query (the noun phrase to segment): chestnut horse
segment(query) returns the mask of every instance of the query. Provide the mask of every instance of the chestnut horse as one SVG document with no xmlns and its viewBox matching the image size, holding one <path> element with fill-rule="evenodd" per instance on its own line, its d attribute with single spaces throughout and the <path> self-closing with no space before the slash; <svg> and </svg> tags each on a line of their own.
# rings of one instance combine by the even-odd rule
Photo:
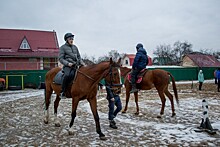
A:
<svg viewBox="0 0 220 147">
<path fill-rule="evenodd" d="M 172 80 L 172 84 L 177 104 L 179 105 L 179 103 L 177 91 L 174 77 L 168 72 L 160 69 L 156 69 L 154 70 L 148 70 L 143 77 L 142 81 L 138 84 L 137 83 L 137 88 L 141 90 L 149 90 L 153 88 L 154 87 L 156 88 L 160 97 L 162 104 L 162 105 L 159 118 L 164 114 L 164 109 L 166 100 L 165 95 L 169 98 L 171 105 L 172 113 L 172 117 L 176 115 L 175 112 L 173 97 L 173 95 L 168 91 L 168 87 L 170 76 Z M 126 113 L 130 96 L 130 92 L 132 88 L 130 83 L 128 79 L 127 78 L 128 73 L 132 72 L 131 71 L 131 69 L 126 67 L 121 67 L 121 74 L 125 79 L 124 78 L 124 83 L 126 90 L 126 104 L 124 109 L 122 112 L 122 113 Z M 134 114 L 138 115 L 139 114 L 138 97 L 138 92 L 137 92 L 134 93 L 136 106 L 136 113 Z"/>
<path fill-rule="evenodd" d="M 93 114 L 96 126 L 96 131 L 99 135 L 100 139 L 105 140 L 106 138 L 104 134 L 102 132 L 100 127 L 99 116 L 97 110 L 97 101 L 96 96 L 98 88 L 98 84 L 101 79 L 104 78 L 114 85 L 119 85 L 121 80 L 120 77 L 120 59 L 117 63 L 112 61 L 112 58 L 110 58 L 110 61 L 101 62 L 101 63 L 93 65 L 85 66 L 80 67 L 76 72 L 76 77 L 72 84 L 68 87 L 66 94 L 67 97 L 72 98 L 72 108 L 71 121 L 69 125 L 69 135 L 73 134 L 73 126 L 74 120 L 76 116 L 76 111 L 79 101 L 86 99 L 89 103 Z M 51 95 L 54 90 L 56 94 L 56 98 L 54 102 L 54 104 L 55 126 L 59 127 L 60 123 L 57 117 L 57 110 L 59 103 L 60 99 L 61 85 L 58 85 L 53 82 L 55 75 L 62 69 L 58 67 L 54 68 L 47 72 L 45 82 L 46 85 L 45 96 L 46 111 L 44 121 L 47 125 L 49 118 L 49 107 Z"/>
</svg>

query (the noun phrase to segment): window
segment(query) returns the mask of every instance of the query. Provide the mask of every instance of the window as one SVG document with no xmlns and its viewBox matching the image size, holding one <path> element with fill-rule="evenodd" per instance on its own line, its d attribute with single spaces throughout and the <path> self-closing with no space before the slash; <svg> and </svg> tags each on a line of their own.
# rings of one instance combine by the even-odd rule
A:
<svg viewBox="0 0 220 147">
<path fill-rule="evenodd" d="M 125 60 L 125 64 L 128 65 L 128 60 Z"/>
<path fill-rule="evenodd" d="M 30 49 L 30 47 L 26 38 L 24 38 L 20 46 L 20 49 Z"/>
</svg>

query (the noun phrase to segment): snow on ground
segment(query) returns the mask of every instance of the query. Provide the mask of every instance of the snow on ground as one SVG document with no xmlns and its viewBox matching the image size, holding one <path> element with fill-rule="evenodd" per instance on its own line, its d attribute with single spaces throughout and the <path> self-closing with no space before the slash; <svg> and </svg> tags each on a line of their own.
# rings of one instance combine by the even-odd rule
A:
<svg viewBox="0 0 220 147">
<path fill-rule="evenodd" d="M 44 91 L 43 89 L 40 90 L 36 89 L 38 90 L 34 89 L 24 89 L 24 90 L 8 91 L 0 91 L 0 104 L 7 102 L 8 102 L 20 99 L 33 97 L 36 96 L 43 96 L 41 95 L 45 92 Z"/>
<path fill-rule="evenodd" d="M 44 90 L 38 90 L 28 89 L 16 91 L 6 91 L 0 92 L 0 121 L 2 125 L 0 127 L 0 146 L 220 146 L 220 106 L 220 98 L 213 81 L 206 81 L 203 87 L 203 91 L 199 91 L 195 88 L 191 90 L 191 81 L 187 81 L 185 82 L 177 82 L 177 86 L 180 102 L 180 106 L 175 105 L 177 115 L 173 119 L 171 116 L 171 108 L 168 98 L 166 102 L 165 113 L 161 120 L 156 117 L 160 113 L 161 103 L 155 88 L 148 91 L 140 92 L 139 97 L 139 103 L 140 113 L 138 116 L 133 114 L 136 110 L 133 96 L 131 97 L 127 113 L 123 114 L 119 113 L 115 120 L 119 129 L 115 130 L 108 127 L 108 106 L 105 93 L 100 93 L 97 95 L 98 103 L 98 111 L 102 130 L 108 139 L 107 141 L 99 140 L 98 135 L 95 131 L 95 125 L 88 101 L 80 101 L 77 111 L 77 116 L 74 123 L 74 135 L 68 135 L 68 126 L 71 118 L 71 100 L 67 99 L 61 100 L 58 110 L 58 116 L 61 122 L 61 127 L 54 127 L 53 102 L 55 98 L 53 94 L 50 107 L 50 120 L 48 125 L 43 124 L 43 118 Z M 202 100 L 207 99 L 209 106 L 209 118 L 214 129 L 219 129 L 214 136 L 204 132 L 200 133 L 193 131 L 200 125 L 202 116 Z M 125 94 L 123 90 L 121 97 L 123 105 L 125 104 Z M 196 88 L 198 85 L 194 84 Z"/>
</svg>

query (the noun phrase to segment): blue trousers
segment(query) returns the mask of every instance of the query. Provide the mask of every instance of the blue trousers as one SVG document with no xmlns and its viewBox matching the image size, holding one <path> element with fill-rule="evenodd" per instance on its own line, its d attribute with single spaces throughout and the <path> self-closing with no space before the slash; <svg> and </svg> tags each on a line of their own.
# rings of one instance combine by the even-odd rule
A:
<svg viewBox="0 0 220 147">
<path fill-rule="evenodd" d="M 108 106 L 109 108 L 109 114 L 108 118 L 109 120 L 113 120 L 121 110 L 122 108 L 122 104 L 119 96 L 117 95 L 114 97 L 115 101 L 108 100 L 109 104 Z M 116 110 L 114 110 L 114 106 L 116 106 Z"/>
</svg>

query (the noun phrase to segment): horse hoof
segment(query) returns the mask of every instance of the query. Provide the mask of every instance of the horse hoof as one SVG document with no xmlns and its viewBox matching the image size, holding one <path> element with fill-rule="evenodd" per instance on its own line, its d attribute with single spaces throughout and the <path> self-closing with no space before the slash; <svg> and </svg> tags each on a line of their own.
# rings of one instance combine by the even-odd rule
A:
<svg viewBox="0 0 220 147">
<path fill-rule="evenodd" d="M 160 115 L 158 115 L 157 118 L 162 118 L 162 116 Z"/>
<path fill-rule="evenodd" d="M 55 127 L 60 127 L 62 125 L 59 123 L 55 123 Z"/>
<path fill-rule="evenodd" d="M 74 132 L 73 131 L 69 131 L 69 135 L 74 135 Z"/>
<path fill-rule="evenodd" d="M 175 117 L 176 115 L 176 113 L 173 113 L 171 117 Z"/>
<path fill-rule="evenodd" d="M 108 139 L 104 136 L 100 136 L 100 140 L 106 140 Z"/>
<path fill-rule="evenodd" d="M 135 115 L 139 115 L 139 112 L 136 112 Z"/>
<path fill-rule="evenodd" d="M 126 113 L 126 111 L 122 111 L 122 113 Z"/>
<path fill-rule="evenodd" d="M 43 121 L 45 122 L 43 123 L 48 124 L 48 121 L 46 120 Z"/>
</svg>

